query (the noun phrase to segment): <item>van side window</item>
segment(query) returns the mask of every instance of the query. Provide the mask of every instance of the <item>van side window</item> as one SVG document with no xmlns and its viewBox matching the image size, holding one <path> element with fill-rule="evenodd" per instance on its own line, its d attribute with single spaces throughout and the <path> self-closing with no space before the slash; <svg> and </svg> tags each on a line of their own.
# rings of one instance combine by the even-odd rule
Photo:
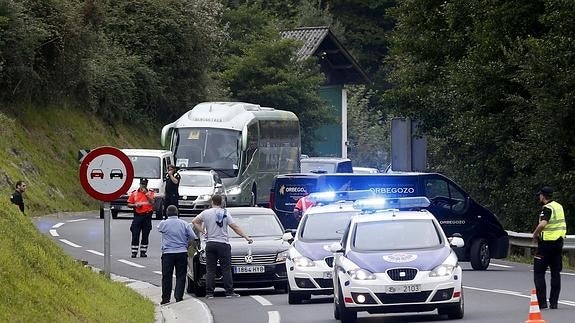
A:
<svg viewBox="0 0 575 323">
<path fill-rule="evenodd" d="M 441 179 L 425 179 L 425 194 L 433 205 L 446 209 L 450 209 L 456 214 L 463 214 L 467 206 L 465 195 L 456 186 Z"/>
<path fill-rule="evenodd" d="M 466 211 L 467 207 L 467 200 L 465 196 L 461 191 L 461 190 L 454 186 L 455 185 L 450 184 L 449 187 L 450 193 L 450 197 L 452 201 L 452 211 L 457 214 L 462 214 Z"/>
<path fill-rule="evenodd" d="M 258 124 L 254 123 L 248 126 L 247 139 L 247 147 L 244 148 L 246 153 L 245 152 L 245 157 L 243 161 L 242 160 L 243 167 L 242 171 L 245 171 L 247 166 L 249 165 L 255 153 L 258 148 L 258 143 L 259 133 Z"/>
</svg>

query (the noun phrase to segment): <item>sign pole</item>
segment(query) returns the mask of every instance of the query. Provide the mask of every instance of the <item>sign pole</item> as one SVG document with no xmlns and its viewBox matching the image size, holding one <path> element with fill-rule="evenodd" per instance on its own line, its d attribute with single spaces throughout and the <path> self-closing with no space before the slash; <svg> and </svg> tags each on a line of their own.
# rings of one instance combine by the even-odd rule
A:
<svg viewBox="0 0 575 323">
<path fill-rule="evenodd" d="M 111 242 L 110 244 L 111 236 L 111 217 L 110 202 L 104 202 L 103 209 L 104 207 L 104 269 L 105 277 L 110 278 L 111 268 Z"/>
</svg>

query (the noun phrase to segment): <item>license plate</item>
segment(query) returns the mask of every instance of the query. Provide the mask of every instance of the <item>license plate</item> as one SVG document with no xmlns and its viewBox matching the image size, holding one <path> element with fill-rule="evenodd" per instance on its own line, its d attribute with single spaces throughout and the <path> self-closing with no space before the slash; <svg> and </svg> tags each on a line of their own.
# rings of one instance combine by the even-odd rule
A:
<svg viewBox="0 0 575 323">
<path fill-rule="evenodd" d="M 234 273 L 238 274 L 247 273 L 263 273 L 266 271 L 265 270 L 264 266 L 234 266 L 233 269 Z"/>
<path fill-rule="evenodd" d="M 193 205 L 194 203 L 194 201 L 192 201 L 180 200 L 179 203 L 181 205 Z"/>
<path fill-rule="evenodd" d="M 421 290 L 421 285 L 419 284 L 412 284 L 408 285 L 397 285 L 389 286 L 386 288 L 386 292 L 391 294 L 398 293 L 411 293 L 420 292 Z"/>
<path fill-rule="evenodd" d="M 333 277 L 333 272 L 324 272 L 323 274 L 323 278 L 326 279 L 332 279 Z"/>
</svg>

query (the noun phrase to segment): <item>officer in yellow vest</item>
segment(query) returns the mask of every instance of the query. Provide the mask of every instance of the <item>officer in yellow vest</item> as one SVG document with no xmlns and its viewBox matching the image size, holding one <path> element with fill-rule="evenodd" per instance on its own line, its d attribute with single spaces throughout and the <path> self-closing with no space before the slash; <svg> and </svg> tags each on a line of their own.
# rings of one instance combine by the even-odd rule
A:
<svg viewBox="0 0 575 323">
<path fill-rule="evenodd" d="M 551 287 L 549 299 L 549 308 L 553 309 L 557 309 L 561 285 L 562 255 L 563 241 L 566 236 L 566 225 L 563 207 L 552 199 L 553 193 L 553 189 L 548 186 L 544 186 L 537 193 L 539 200 L 543 205 L 539 218 L 539 223 L 533 233 L 533 239 L 537 241 L 538 247 L 535 255 L 533 268 L 534 272 L 534 281 L 537 292 L 538 303 L 541 309 L 547 308 L 545 272 L 549 266 L 551 273 Z"/>
</svg>

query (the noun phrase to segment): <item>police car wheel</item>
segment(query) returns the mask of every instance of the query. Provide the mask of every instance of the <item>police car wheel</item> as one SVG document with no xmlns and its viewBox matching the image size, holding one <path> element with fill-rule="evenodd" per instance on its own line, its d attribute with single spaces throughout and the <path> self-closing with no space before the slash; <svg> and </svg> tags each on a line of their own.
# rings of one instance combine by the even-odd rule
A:
<svg viewBox="0 0 575 323">
<path fill-rule="evenodd" d="M 340 319 L 342 323 L 355 323 L 357 320 L 357 312 L 347 310 L 344 304 L 345 304 L 343 296 L 341 289 L 339 289 L 339 294 L 338 299 L 339 301 L 337 305 L 338 306 L 337 310 L 339 313 L 339 319 Z"/>
<path fill-rule="evenodd" d="M 288 290 L 288 286 L 287 288 L 288 283 L 278 283 L 274 284 L 274 289 L 275 291 L 284 293 L 285 292 Z"/>
<path fill-rule="evenodd" d="M 473 270 L 486 270 L 490 263 L 490 257 L 489 246 L 487 240 L 482 238 L 480 238 L 473 241 L 471 245 L 470 252 L 470 260 Z"/>
<path fill-rule="evenodd" d="M 288 283 L 288 304 L 301 304 L 304 299 L 302 294 L 297 293 L 293 292 Z"/>
</svg>

